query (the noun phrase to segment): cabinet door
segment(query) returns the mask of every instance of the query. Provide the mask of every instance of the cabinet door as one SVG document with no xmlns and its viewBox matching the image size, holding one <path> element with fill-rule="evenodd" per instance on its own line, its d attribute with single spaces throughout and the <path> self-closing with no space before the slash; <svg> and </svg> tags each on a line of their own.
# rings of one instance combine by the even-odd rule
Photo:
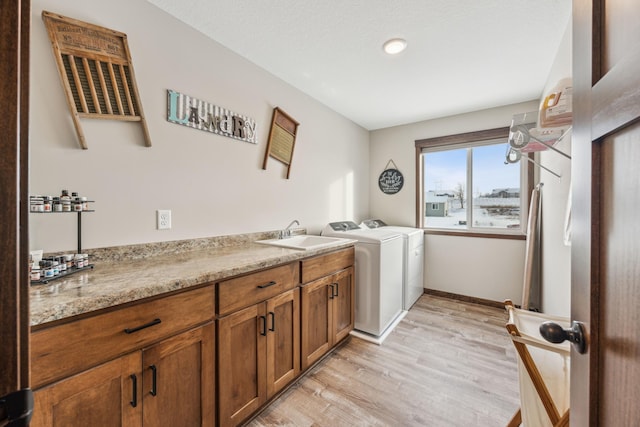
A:
<svg viewBox="0 0 640 427">
<path fill-rule="evenodd" d="M 153 346 L 143 350 L 142 356 L 143 376 L 143 388 L 142 393 L 144 426 L 164 427 L 172 427 L 180 425 L 213 427 L 215 402 L 214 397 L 214 361 L 215 330 L 213 322 L 164 340 Z"/>
<path fill-rule="evenodd" d="M 299 289 L 297 288 L 266 301 L 267 325 L 267 368 L 266 372 L 267 398 L 272 396 L 295 378 L 300 373 L 300 334 Z"/>
<path fill-rule="evenodd" d="M 311 282 L 301 287 L 301 366 L 303 370 L 309 367 L 323 355 L 332 347 L 333 343 L 331 328 L 332 318 L 333 314 L 331 301 L 333 290 L 331 286 L 332 281 L 332 277 L 328 276 Z"/>
<path fill-rule="evenodd" d="M 354 329 L 355 315 L 355 292 L 354 269 L 352 267 L 334 274 L 332 286 L 334 290 L 332 294 L 333 312 L 333 322 L 332 333 L 334 336 L 334 343 L 337 343 L 349 335 L 350 331 Z"/>
<path fill-rule="evenodd" d="M 219 423 L 221 427 L 237 425 L 260 407 L 266 400 L 266 389 L 265 378 L 266 362 L 265 358 L 267 325 L 265 313 L 265 303 L 260 303 L 218 319 L 218 411 Z"/>
<path fill-rule="evenodd" d="M 34 393 L 35 405 L 31 426 L 36 427 L 44 426 L 48 427 L 59 426 L 73 427 L 98 426 L 105 427 L 142 426 L 142 380 L 140 372 L 141 360 L 140 351 L 116 359 L 38 390 Z"/>
</svg>

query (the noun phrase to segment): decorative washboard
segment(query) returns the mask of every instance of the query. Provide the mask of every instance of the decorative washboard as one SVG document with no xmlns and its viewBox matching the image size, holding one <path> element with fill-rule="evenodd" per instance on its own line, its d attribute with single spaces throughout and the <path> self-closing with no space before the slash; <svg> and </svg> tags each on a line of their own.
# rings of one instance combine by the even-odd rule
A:
<svg viewBox="0 0 640 427">
<path fill-rule="evenodd" d="M 83 149 L 87 149 L 86 141 L 80 122 L 80 118 L 108 119 L 126 121 L 139 121 L 142 126 L 146 146 L 152 146 L 137 88 L 126 34 L 49 12 L 43 11 L 42 16 L 51 41 L 59 72 L 80 144 Z"/>
</svg>

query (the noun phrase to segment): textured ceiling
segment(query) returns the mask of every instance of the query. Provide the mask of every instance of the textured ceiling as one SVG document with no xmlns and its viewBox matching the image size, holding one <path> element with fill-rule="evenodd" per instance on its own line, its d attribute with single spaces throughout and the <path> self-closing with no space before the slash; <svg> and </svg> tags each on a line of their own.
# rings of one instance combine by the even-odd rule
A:
<svg viewBox="0 0 640 427">
<path fill-rule="evenodd" d="M 530 100 L 539 98 L 571 14 L 571 0 L 147 0 L 152 3 L 365 128 L 371 130 Z M 404 37 L 408 43 L 407 49 L 399 55 L 389 56 L 382 51 L 382 43 L 392 37 Z"/>
</svg>

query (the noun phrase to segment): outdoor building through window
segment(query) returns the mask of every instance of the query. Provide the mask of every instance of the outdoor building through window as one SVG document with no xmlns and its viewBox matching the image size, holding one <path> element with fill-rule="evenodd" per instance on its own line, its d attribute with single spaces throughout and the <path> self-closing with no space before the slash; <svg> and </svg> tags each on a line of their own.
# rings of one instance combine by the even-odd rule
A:
<svg viewBox="0 0 640 427">
<path fill-rule="evenodd" d="M 500 128 L 491 130 L 416 141 L 419 172 L 418 216 L 420 225 L 426 229 L 495 234 L 523 234 L 528 196 L 527 185 L 527 162 L 505 163 L 505 157 L 509 148 L 508 139 L 509 128 Z"/>
</svg>

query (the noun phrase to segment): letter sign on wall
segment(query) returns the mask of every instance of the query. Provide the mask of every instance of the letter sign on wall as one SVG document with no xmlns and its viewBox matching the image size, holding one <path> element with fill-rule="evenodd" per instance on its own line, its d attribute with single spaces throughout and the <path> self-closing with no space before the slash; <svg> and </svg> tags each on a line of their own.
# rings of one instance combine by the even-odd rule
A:
<svg viewBox="0 0 640 427">
<path fill-rule="evenodd" d="M 170 122 L 236 139 L 250 143 L 257 144 L 256 137 L 256 124 L 254 120 L 250 118 L 215 105 L 172 90 L 167 90 L 167 120 Z"/>
</svg>

